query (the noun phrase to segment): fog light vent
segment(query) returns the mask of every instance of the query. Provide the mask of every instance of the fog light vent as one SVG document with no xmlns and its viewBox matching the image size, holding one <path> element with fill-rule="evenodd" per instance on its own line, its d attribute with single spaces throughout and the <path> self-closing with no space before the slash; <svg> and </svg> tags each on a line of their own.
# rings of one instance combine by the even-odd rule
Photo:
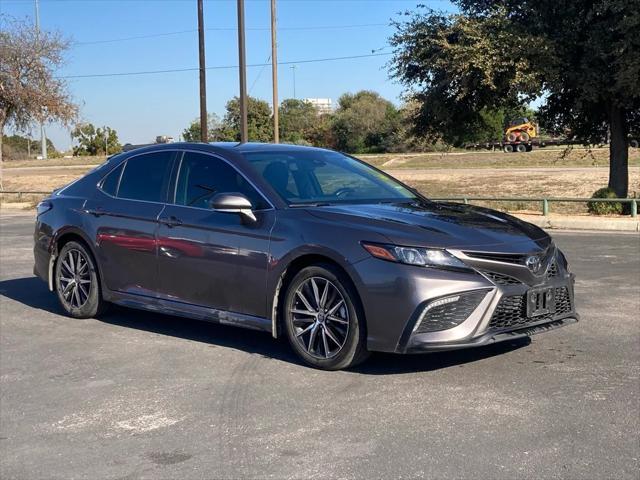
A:
<svg viewBox="0 0 640 480">
<path fill-rule="evenodd" d="M 448 296 L 440 298 L 429 303 L 424 309 L 414 328 L 413 333 L 417 334 L 444 330 L 452 328 L 457 326 L 466 320 L 481 302 L 484 298 L 489 290 L 485 289 Z"/>
</svg>

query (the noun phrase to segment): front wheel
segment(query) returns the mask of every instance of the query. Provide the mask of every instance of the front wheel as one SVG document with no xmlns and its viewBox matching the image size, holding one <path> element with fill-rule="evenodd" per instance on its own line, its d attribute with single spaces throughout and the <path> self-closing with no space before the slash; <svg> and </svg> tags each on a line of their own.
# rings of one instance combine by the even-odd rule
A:
<svg viewBox="0 0 640 480">
<path fill-rule="evenodd" d="M 354 288 L 344 274 L 332 265 L 317 265 L 302 269 L 291 281 L 286 292 L 284 306 L 284 317 L 288 339 L 292 347 L 301 359 L 311 366 L 327 370 L 337 370 L 351 367 L 365 360 L 367 356 L 364 317 L 361 311 Z"/>
<path fill-rule="evenodd" d="M 104 311 L 106 304 L 102 298 L 96 265 L 91 254 L 83 244 L 71 240 L 63 246 L 56 262 L 55 273 L 56 292 L 61 305 L 67 314 L 75 318 L 89 318 L 97 316 Z"/>
</svg>

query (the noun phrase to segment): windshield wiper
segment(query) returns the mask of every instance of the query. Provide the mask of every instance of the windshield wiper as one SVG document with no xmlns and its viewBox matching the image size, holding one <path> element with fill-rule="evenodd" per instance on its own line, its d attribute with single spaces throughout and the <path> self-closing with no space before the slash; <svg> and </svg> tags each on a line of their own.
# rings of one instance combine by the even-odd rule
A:
<svg viewBox="0 0 640 480">
<path fill-rule="evenodd" d="M 332 204 L 328 202 L 303 202 L 301 203 L 293 203 L 289 204 L 289 207 L 294 208 L 310 207 L 329 206 Z"/>
</svg>

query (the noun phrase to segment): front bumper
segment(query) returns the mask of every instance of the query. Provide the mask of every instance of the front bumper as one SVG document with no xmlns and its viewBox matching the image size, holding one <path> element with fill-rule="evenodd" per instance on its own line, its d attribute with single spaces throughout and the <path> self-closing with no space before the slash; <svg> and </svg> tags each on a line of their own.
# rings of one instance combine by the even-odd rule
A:
<svg viewBox="0 0 640 480">
<path fill-rule="evenodd" d="M 383 351 L 399 353 L 411 353 L 450 350 L 480 346 L 532 335 L 577 322 L 579 318 L 575 310 L 574 291 L 574 276 L 567 270 L 564 257 L 553 247 L 545 258 L 545 270 L 538 275 L 533 275 L 526 266 L 489 259 L 470 258 L 462 252 L 453 252 L 475 270 L 468 272 L 458 272 L 401 265 L 375 260 L 358 263 L 359 277 L 367 279 L 366 283 L 357 285 L 362 297 L 367 323 L 368 348 L 373 351 Z M 541 287 L 553 289 L 557 310 L 545 315 L 528 318 L 527 303 L 527 291 Z M 445 304 L 453 297 L 457 298 L 454 309 Z M 436 304 L 432 314 L 426 312 Z"/>
<path fill-rule="evenodd" d="M 461 257 L 479 273 L 493 284 L 493 288 L 487 291 L 481 302 L 458 326 L 444 330 L 424 333 L 420 328 L 421 317 L 408 322 L 396 350 L 400 353 L 451 350 L 486 345 L 532 335 L 564 326 L 578 321 L 579 317 L 575 310 L 574 288 L 575 278 L 568 270 L 561 254 L 552 246 L 552 251 L 548 254 L 546 267 L 540 276 L 533 275 L 522 265 L 468 257 L 464 252 L 457 252 L 457 256 Z M 530 317 L 527 307 L 527 292 L 533 288 L 537 289 L 544 288 L 554 291 L 554 311 L 540 316 Z M 470 292 L 460 292 L 468 296 Z"/>
</svg>

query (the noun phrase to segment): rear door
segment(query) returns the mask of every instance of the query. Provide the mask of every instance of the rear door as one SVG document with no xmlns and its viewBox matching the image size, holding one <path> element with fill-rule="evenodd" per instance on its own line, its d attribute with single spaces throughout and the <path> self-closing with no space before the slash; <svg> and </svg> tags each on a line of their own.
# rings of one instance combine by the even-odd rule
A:
<svg viewBox="0 0 640 480">
<path fill-rule="evenodd" d="M 168 204 L 162 213 L 158 230 L 158 255 L 160 295 L 164 298 L 195 305 L 256 316 L 266 317 L 266 286 L 270 233 L 275 220 L 275 211 L 265 198 L 227 161 L 214 155 L 198 152 L 185 152 L 175 171 L 172 204 Z M 233 192 L 242 193 L 251 201 L 257 222 L 247 222 L 239 214 L 217 212 L 209 209 L 208 202 L 214 194 Z"/>
<path fill-rule="evenodd" d="M 156 232 L 158 225 L 158 218 L 164 207 L 171 170 L 176 153 L 175 151 L 159 151 L 131 157 L 109 173 L 100 183 L 98 196 L 85 205 L 96 236 L 95 244 L 99 263 L 102 269 L 103 281 L 110 290 L 140 295 L 155 296 L 158 287 L 157 280 L 157 253 Z"/>
</svg>

